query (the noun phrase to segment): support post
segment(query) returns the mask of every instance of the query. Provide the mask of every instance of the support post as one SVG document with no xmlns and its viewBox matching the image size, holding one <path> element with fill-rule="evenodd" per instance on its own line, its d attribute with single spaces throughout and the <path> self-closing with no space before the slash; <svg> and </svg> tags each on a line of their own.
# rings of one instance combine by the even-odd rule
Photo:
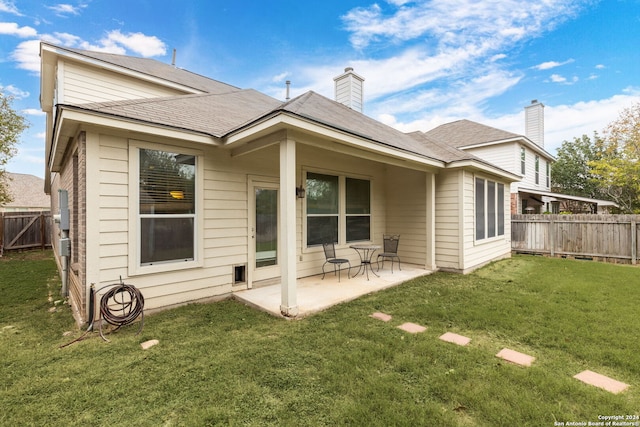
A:
<svg viewBox="0 0 640 427">
<path fill-rule="evenodd" d="M 296 268 L 296 141 L 287 137 L 280 142 L 280 216 L 281 224 L 279 228 L 280 235 L 281 271 L 281 303 L 280 310 L 283 315 L 289 317 L 294 317 L 298 315 Z"/>
<path fill-rule="evenodd" d="M 435 174 L 428 172 L 426 174 L 426 251 L 426 269 L 433 271 L 437 269 L 435 257 Z"/>
</svg>

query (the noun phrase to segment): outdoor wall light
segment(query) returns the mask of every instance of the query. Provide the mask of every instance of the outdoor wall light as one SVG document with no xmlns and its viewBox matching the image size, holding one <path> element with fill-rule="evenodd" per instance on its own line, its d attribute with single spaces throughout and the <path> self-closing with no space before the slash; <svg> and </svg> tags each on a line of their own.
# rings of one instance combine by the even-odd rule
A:
<svg viewBox="0 0 640 427">
<path fill-rule="evenodd" d="M 306 194 L 304 187 L 300 186 L 301 187 L 296 187 L 296 197 L 302 199 L 304 199 Z"/>
</svg>

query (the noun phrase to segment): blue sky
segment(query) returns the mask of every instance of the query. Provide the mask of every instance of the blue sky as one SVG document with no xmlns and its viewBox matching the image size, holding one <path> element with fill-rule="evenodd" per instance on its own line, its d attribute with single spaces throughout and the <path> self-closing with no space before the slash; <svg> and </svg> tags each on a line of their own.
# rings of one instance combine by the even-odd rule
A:
<svg viewBox="0 0 640 427">
<path fill-rule="evenodd" d="M 292 98 L 310 89 L 333 99 L 333 79 L 349 65 L 365 79 L 365 114 L 403 131 L 427 130 L 452 120 L 467 119 L 521 134 L 525 133 L 523 109 L 534 98 L 545 104 L 545 148 L 554 156 L 562 141 L 603 130 L 624 109 L 640 101 L 640 0 L 551 0 L 528 2 L 517 0 L 443 0 L 421 1 L 391 0 L 256 1 L 236 0 L 90 0 L 74 1 L 0 0 L 0 86 L 5 93 L 15 96 L 14 107 L 26 115 L 32 126 L 23 136 L 18 155 L 7 165 L 7 171 L 44 176 L 44 119 L 39 106 L 39 40 L 70 47 L 154 58 L 170 64 L 173 49 L 177 49 L 176 66 L 244 88 L 254 88 L 282 100 L 285 96 L 285 81 L 290 79 Z"/>
</svg>

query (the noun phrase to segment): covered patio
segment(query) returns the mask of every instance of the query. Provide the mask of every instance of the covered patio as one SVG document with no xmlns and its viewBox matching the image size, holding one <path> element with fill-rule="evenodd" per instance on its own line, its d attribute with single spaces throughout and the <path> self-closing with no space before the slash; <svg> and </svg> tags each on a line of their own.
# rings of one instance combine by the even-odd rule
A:
<svg viewBox="0 0 640 427">
<path fill-rule="evenodd" d="M 402 270 L 398 270 L 396 263 L 392 274 L 389 261 L 387 262 L 384 269 L 375 272 L 380 276 L 369 274 L 369 281 L 365 275 L 360 274 L 351 278 L 346 278 L 346 270 L 342 271 L 341 280 L 332 272 L 328 272 L 323 280 L 321 274 L 297 279 L 297 291 L 298 313 L 295 317 L 299 319 L 324 310 L 338 304 L 356 299 L 361 296 L 399 285 L 409 280 L 434 273 L 417 265 L 405 264 L 401 265 Z M 281 283 L 277 282 L 275 284 L 234 292 L 234 298 L 246 304 L 279 317 L 284 317 L 281 312 L 282 299 L 281 295 L 282 287 Z M 351 271 L 353 275 L 357 270 L 357 265 Z"/>
</svg>

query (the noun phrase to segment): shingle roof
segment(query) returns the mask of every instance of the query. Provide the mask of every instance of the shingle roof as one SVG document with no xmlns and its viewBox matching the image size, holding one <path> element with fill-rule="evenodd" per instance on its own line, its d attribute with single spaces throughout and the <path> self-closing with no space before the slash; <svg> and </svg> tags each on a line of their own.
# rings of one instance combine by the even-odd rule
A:
<svg viewBox="0 0 640 427">
<path fill-rule="evenodd" d="M 462 151 L 454 148 L 447 151 L 445 157 L 443 151 L 435 145 L 427 144 L 422 141 L 360 113 L 340 103 L 336 102 L 314 92 L 310 91 L 290 101 L 283 106 L 283 110 L 330 126 L 389 146 L 398 148 L 437 160 L 446 161 L 454 161 L 474 157 Z"/>
<path fill-rule="evenodd" d="M 432 159 L 447 162 L 466 160 L 478 160 L 475 156 L 457 149 L 440 135 L 440 129 L 453 124 L 441 126 L 428 133 L 406 134 L 323 96 L 311 91 L 284 103 L 252 89 L 240 89 L 154 60 L 97 52 L 67 49 L 74 53 L 167 80 L 203 90 L 210 93 L 75 105 L 75 108 L 202 133 L 220 138 L 257 120 L 279 113 L 288 113 L 391 147 L 397 148 Z M 476 133 L 489 134 L 487 128 L 499 133 L 513 135 L 493 128 L 463 120 L 461 129 L 454 129 L 454 139 L 457 134 L 464 135 L 474 128 Z"/>
<path fill-rule="evenodd" d="M 192 131 L 204 133 L 219 138 L 241 128 L 249 123 L 280 112 L 285 112 L 391 147 L 397 148 L 433 159 L 447 162 L 468 159 L 476 159 L 472 155 L 435 141 L 424 142 L 429 138 L 406 134 L 312 91 L 306 93 L 288 102 L 284 103 L 254 90 L 250 89 L 223 94 L 186 95 L 149 99 L 118 101 L 77 105 L 76 108 Z"/>
<path fill-rule="evenodd" d="M 456 148 L 465 147 L 471 145 L 493 142 L 516 138 L 522 138 L 523 136 L 468 120 L 461 120 L 441 125 L 425 133 L 429 139 L 439 141 Z"/>
<path fill-rule="evenodd" d="M 6 172 L 8 188 L 13 200 L 4 207 L 14 207 L 40 209 L 50 207 L 50 200 L 44 191 L 44 180 L 36 176 L 32 175 Z"/>
<path fill-rule="evenodd" d="M 150 76 L 176 83 L 199 90 L 204 92 L 220 94 L 240 90 L 240 88 L 205 77 L 197 74 L 153 59 L 128 56 L 108 53 L 89 51 L 79 49 L 67 48 L 60 48 L 92 59 L 115 65 Z"/>
<path fill-rule="evenodd" d="M 104 113 L 120 117 L 138 120 L 206 134 L 216 137 L 221 137 L 230 131 L 257 117 L 279 106 L 281 102 L 254 90 L 250 89 L 220 94 L 181 95 L 168 97 L 107 102 L 76 105 L 77 108 Z"/>
</svg>

